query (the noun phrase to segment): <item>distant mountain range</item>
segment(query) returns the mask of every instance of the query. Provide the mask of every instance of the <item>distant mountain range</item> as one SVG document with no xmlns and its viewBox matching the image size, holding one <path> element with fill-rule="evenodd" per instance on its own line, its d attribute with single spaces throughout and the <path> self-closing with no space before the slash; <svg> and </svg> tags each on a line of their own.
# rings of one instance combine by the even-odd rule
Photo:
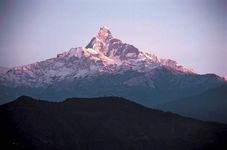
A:
<svg viewBox="0 0 227 150">
<path fill-rule="evenodd" d="M 57 57 L 27 65 L 6 69 L 0 69 L 0 100 L 1 104 L 11 101 L 22 95 L 26 95 L 41 99 L 45 99 L 51 101 L 60 101 L 69 97 L 88 97 L 111 96 L 118 96 L 127 98 L 149 107 L 163 106 L 177 100 L 186 98 L 200 94 L 210 89 L 219 87 L 223 85 L 227 85 L 226 79 L 213 74 L 208 74 L 202 75 L 195 73 L 192 69 L 181 66 L 176 61 L 168 59 L 162 59 L 152 54 L 146 53 L 141 51 L 132 45 L 124 43 L 120 40 L 114 37 L 108 28 L 102 26 L 96 36 L 91 39 L 87 46 L 83 47 L 73 48 L 68 51 L 57 55 Z M 216 104 L 219 105 L 218 100 Z"/>
<path fill-rule="evenodd" d="M 89 149 L 96 150 L 140 150 L 158 150 L 162 149 L 175 150 L 180 150 L 185 149 L 189 150 L 202 149 L 213 149 L 218 150 L 227 148 L 227 125 L 200 121 L 184 117 L 171 113 L 166 113 L 161 111 L 150 109 L 122 98 L 112 97 L 107 97 L 88 99 L 74 98 L 66 100 L 62 102 L 50 102 L 38 100 L 23 96 L 10 103 L 0 106 L 0 149 L 21 150 L 44 150 L 48 149 L 53 150 L 76 150 L 74 149 L 85 150 Z"/>
<path fill-rule="evenodd" d="M 167 111 L 169 111 L 184 115 L 184 116 L 188 116 L 199 119 L 206 120 L 211 121 L 209 120 L 215 121 L 222 122 L 227 124 L 227 86 L 222 86 L 212 89 L 210 89 L 200 94 L 181 99 L 176 100 L 162 105 L 157 106 L 156 108 L 161 109 Z"/>
</svg>

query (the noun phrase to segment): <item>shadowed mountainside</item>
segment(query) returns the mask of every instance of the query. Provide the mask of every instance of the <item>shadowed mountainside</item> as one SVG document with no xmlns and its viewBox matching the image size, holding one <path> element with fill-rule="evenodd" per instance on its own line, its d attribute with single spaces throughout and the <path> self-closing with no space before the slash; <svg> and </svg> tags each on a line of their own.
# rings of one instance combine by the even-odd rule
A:
<svg viewBox="0 0 227 150">
<path fill-rule="evenodd" d="M 187 116 L 203 120 L 216 121 L 220 122 L 227 123 L 227 86 L 223 85 L 215 88 L 210 89 L 198 95 L 192 96 L 167 103 L 166 104 L 157 106 L 156 108 L 181 114 Z"/>
<path fill-rule="evenodd" d="M 0 106 L 0 149 L 35 149 L 39 150 L 50 149 L 60 150 L 65 149 L 69 150 L 72 149 L 86 150 L 90 149 L 97 150 L 112 150 L 116 149 L 123 150 L 136 150 L 140 149 L 144 150 L 169 149 L 183 149 L 187 150 L 196 149 L 216 149 L 227 148 L 227 125 L 200 121 L 188 118 L 182 117 L 176 114 L 164 112 L 147 108 L 135 103 L 122 98 L 114 97 L 93 98 L 89 99 L 75 98 L 68 99 L 63 102 L 51 102 L 36 100 L 23 96 L 12 102 Z"/>
</svg>

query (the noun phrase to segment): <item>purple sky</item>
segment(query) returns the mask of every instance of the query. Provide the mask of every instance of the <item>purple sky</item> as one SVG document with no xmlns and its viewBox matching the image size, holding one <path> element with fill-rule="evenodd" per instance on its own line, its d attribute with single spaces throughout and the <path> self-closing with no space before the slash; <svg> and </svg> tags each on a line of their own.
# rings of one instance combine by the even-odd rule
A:
<svg viewBox="0 0 227 150">
<path fill-rule="evenodd" d="M 0 0 L 0 66 L 10 67 L 14 66 L 23 65 L 55 57 L 57 53 L 68 50 L 72 47 L 86 46 L 90 39 L 97 34 L 100 26 L 106 26 L 110 28 L 114 36 L 145 51 L 151 52 L 163 58 L 170 58 L 187 67 L 192 67 L 197 73 L 215 73 L 222 76 L 227 76 L 227 2 L 224 0 L 126 0 L 67 0 L 62 1 L 52 0 Z"/>
</svg>

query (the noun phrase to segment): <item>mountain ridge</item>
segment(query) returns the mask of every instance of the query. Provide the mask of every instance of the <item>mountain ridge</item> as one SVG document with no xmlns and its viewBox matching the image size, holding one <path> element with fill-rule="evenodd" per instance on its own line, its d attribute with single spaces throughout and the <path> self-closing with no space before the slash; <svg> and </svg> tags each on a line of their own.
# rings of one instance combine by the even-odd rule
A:
<svg viewBox="0 0 227 150">
<path fill-rule="evenodd" d="M 86 47 L 71 48 L 68 52 L 64 52 L 60 54 L 57 54 L 57 57 L 34 63 L 27 65 L 12 68 L 5 73 L 5 75 L 2 75 L 0 79 L 1 81 L 6 80 L 4 81 L 17 82 L 14 86 L 42 86 L 42 84 L 47 85 L 51 84 L 51 78 L 55 76 L 63 80 L 69 76 L 79 76 L 83 77 L 87 75 L 91 75 L 98 72 L 113 70 L 116 72 L 120 68 L 126 68 L 144 72 L 151 70 L 157 67 L 164 66 L 170 67 L 174 70 L 178 70 L 182 72 L 189 73 L 195 73 L 191 70 L 179 65 L 175 61 L 168 59 L 160 59 L 153 54 L 146 53 L 141 51 L 132 45 L 121 42 L 121 40 L 114 38 L 110 30 L 105 27 L 101 27 L 96 37 L 94 37 Z M 40 76 L 44 76 L 42 80 L 36 80 L 36 78 L 40 78 Z M 27 78 L 31 80 L 23 81 L 23 78 Z M 77 60 L 82 59 L 86 60 L 85 62 Z M 84 64 L 87 67 L 79 67 Z M 74 65 L 80 69 L 75 69 Z"/>
<path fill-rule="evenodd" d="M 140 51 L 140 50 L 132 45 L 125 43 L 114 37 L 109 29 L 105 27 L 101 27 L 97 35 L 92 38 L 89 44 L 85 47 L 71 48 L 69 51 L 59 54 L 54 58 L 28 65 L 12 68 L 4 74 L 0 74 L 0 104 L 4 103 L 14 99 L 22 95 L 26 95 L 41 99 L 54 100 L 58 101 L 68 97 L 88 97 L 111 96 L 118 96 L 132 99 L 139 103 L 150 107 L 158 104 L 162 104 L 176 99 L 198 94 L 210 88 L 216 87 L 226 83 L 224 79 L 214 74 L 207 74 L 203 75 L 197 74 L 186 68 L 180 65 L 178 65 L 176 61 L 168 59 L 163 59 L 159 58 L 155 55 Z"/>
<path fill-rule="evenodd" d="M 45 149 L 87 149 L 91 148 L 95 150 L 114 149 L 129 149 L 133 150 L 142 149 L 146 150 L 171 149 L 177 150 L 184 149 L 190 150 L 199 149 L 222 149 L 227 147 L 226 143 L 227 139 L 227 125 L 218 123 L 206 122 L 180 116 L 176 114 L 164 112 L 145 107 L 125 99 L 114 97 L 107 97 L 88 99 L 72 98 L 60 103 L 36 100 L 30 97 L 24 96 L 12 102 L 0 106 L 0 133 L 0 148 L 5 148 L 14 150 L 27 149 L 27 150 L 34 149 L 44 150 Z"/>
<path fill-rule="evenodd" d="M 190 96 L 185 98 L 178 99 L 155 107 L 156 109 L 160 109 L 165 111 L 169 111 L 180 114 L 184 116 L 195 118 L 207 121 L 216 121 L 224 123 L 227 123 L 227 95 L 227 85 L 223 85 L 218 87 L 209 89 L 197 95 Z"/>
</svg>

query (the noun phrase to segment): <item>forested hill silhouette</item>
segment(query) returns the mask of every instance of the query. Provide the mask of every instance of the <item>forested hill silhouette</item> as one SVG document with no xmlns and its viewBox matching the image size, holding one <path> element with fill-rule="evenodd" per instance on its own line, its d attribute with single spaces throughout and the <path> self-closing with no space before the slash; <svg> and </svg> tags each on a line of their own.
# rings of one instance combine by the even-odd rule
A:
<svg viewBox="0 0 227 150">
<path fill-rule="evenodd" d="M 12 102 L 0 106 L 0 149 L 22 149 L 53 150 L 51 149 L 59 150 L 68 149 L 86 150 L 90 149 L 97 150 L 145 150 L 172 149 L 176 150 L 212 149 L 216 149 L 227 148 L 227 125 L 210 122 L 205 122 L 183 117 L 179 115 L 151 109 L 122 98 L 117 97 L 83 98 L 72 98 L 68 99 L 63 102 L 51 102 L 36 100 L 30 97 L 22 96 Z"/>
</svg>

